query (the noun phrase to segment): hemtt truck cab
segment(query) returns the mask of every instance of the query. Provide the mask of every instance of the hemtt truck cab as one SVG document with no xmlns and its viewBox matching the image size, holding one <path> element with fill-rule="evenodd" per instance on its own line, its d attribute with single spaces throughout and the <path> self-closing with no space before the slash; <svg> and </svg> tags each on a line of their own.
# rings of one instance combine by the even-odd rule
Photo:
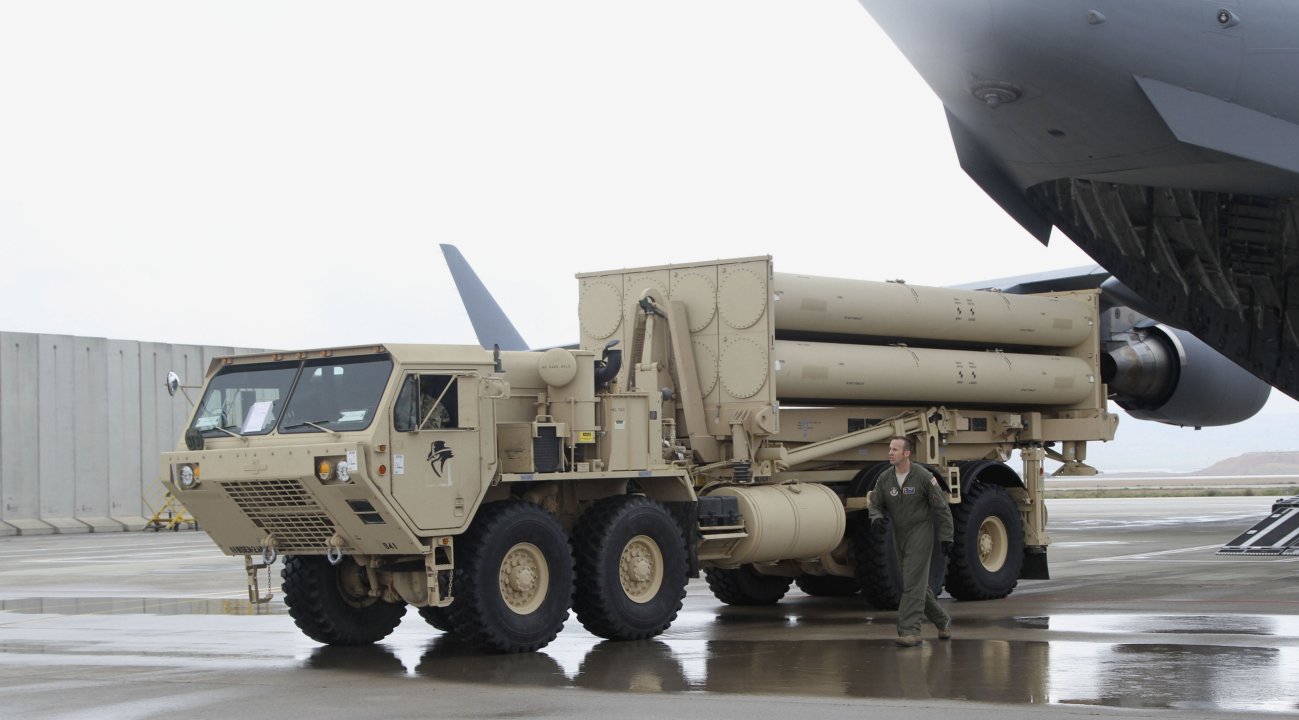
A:
<svg viewBox="0 0 1299 720">
<path fill-rule="evenodd" d="M 908 435 L 952 501 L 957 533 L 952 555 L 937 562 L 932 584 L 960 599 L 1004 598 L 1021 577 L 1044 577 L 1048 538 L 1042 501 L 1042 459 L 1057 458 L 1068 472 L 1087 472 L 1085 442 L 1112 439 L 1116 425 L 1100 375 L 1096 293 L 1020 296 L 777 274 L 767 257 L 579 274 L 581 349 L 502 352 L 457 345 L 378 345 L 218 358 L 213 364 L 181 445 L 163 458 L 164 481 L 226 554 L 245 556 L 251 600 L 266 601 L 259 572 L 284 555 L 283 592 L 295 623 L 311 638 L 330 644 L 375 643 L 393 630 L 410 604 L 432 625 L 497 653 L 537 650 L 556 637 L 572 609 L 588 631 L 611 640 L 652 638 L 670 626 L 680 608 L 688 578 L 703 571 L 714 594 L 726 604 L 777 603 L 794 582 L 810 594 L 857 595 L 878 608 L 896 607 L 900 586 L 889 533 L 873 534 L 863 512 L 893 435 Z M 1017 449 L 1024 460 L 1022 475 L 1004 464 Z"/>
</svg>

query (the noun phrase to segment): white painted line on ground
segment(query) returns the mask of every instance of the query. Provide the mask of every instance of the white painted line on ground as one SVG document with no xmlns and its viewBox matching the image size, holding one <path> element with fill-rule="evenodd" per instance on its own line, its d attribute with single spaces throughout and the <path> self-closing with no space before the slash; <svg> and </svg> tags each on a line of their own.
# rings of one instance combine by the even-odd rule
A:
<svg viewBox="0 0 1299 720">
<path fill-rule="evenodd" d="M 1170 555 L 1204 551 L 1212 549 L 1215 550 L 1221 546 L 1219 543 L 1214 545 L 1199 546 L 1187 548 L 1177 548 L 1166 550 L 1126 555 L 1097 558 L 1086 558 L 1081 560 L 1081 562 L 1097 562 L 1143 560 Z"/>
</svg>

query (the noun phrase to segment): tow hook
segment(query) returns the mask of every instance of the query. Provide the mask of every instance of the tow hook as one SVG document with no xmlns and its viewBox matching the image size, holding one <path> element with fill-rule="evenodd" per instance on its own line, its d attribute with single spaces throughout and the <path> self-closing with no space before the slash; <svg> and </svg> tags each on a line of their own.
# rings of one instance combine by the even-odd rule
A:
<svg viewBox="0 0 1299 720">
<path fill-rule="evenodd" d="M 326 558 L 331 565 L 337 565 L 343 560 L 343 552 L 341 546 L 341 540 L 336 533 L 329 539 L 327 547 Z"/>
<path fill-rule="evenodd" d="M 252 555 L 245 555 L 245 563 L 249 600 L 252 605 L 261 605 L 269 603 L 274 596 L 270 568 L 278 558 L 278 552 L 273 534 L 268 534 L 261 544 L 263 549 L 260 562 L 254 560 Z M 258 578 L 258 572 L 263 569 L 267 570 L 266 592 L 262 595 Z"/>
<path fill-rule="evenodd" d="M 262 555 L 263 561 L 267 567 L 274 564 L 278 558 L 278 550 L 275 546 L 275 539 L 273 534 L 269 534 L 263 542 L 263 551 Z"/>
</svg>

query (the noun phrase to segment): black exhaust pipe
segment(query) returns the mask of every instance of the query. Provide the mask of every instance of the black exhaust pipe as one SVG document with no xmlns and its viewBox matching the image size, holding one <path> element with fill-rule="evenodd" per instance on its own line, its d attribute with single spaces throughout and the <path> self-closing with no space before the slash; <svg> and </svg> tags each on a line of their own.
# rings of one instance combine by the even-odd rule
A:
<svg viewBox="0 0 1299 720">
<path fill-rule="evenodd" d="M 602 358 L 595 363 L 595 385 L 597 390 L 606 389 L 619 372 L 622 364 L 622 351 L 613 349 L 620 340 L 614 339 L 603 348 Z"/>
</svg>

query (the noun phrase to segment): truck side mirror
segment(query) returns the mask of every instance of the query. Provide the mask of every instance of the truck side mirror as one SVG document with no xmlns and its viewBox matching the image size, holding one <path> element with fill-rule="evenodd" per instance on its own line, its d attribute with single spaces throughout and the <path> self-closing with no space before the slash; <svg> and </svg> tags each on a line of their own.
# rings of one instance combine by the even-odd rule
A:
<svg viewBox="0 0 1299 720">
<path fill-rule="evenodd" d="M 195 405 L 193 401 L 189 396 L 181 382 L 179 375 L 173 371 L 168 371 L 164 385 L 170 396 L 174 397 L 178 389 L 184 396 L 191 406 Z"/>
</svg>

